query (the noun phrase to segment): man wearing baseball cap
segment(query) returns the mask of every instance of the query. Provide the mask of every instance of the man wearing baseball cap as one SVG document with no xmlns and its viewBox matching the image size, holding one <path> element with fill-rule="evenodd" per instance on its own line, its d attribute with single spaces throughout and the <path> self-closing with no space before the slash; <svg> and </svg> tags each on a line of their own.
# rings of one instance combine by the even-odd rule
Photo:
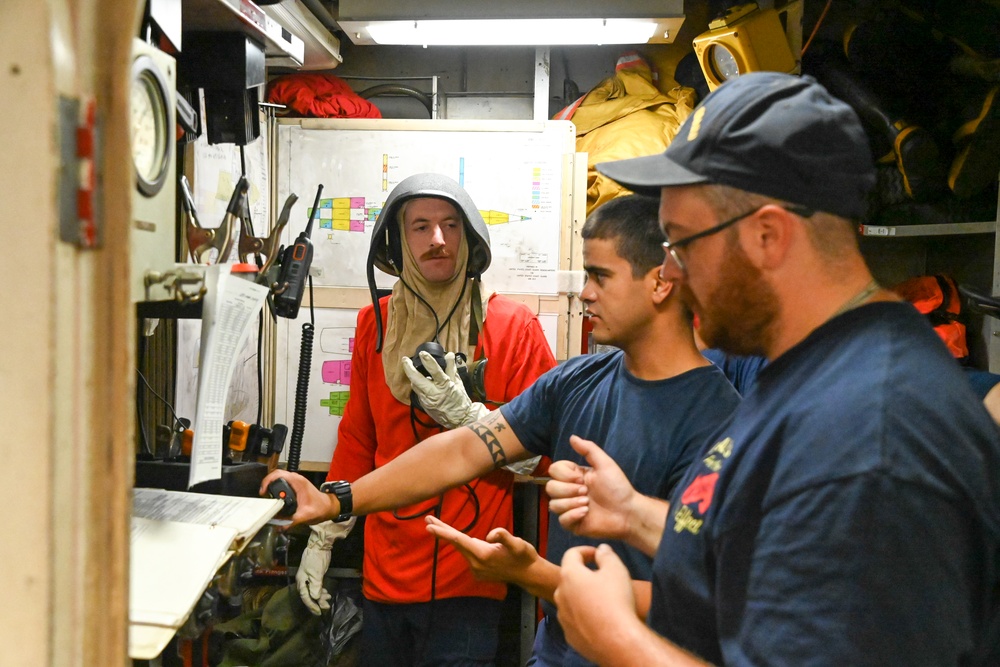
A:
<svg viewBox="0 0 1000 667">
<path fill-rule="evenodd" d="M 937 336 L 918 312 L 875 283 L 858 249 L 855 228 L 875 176 L 866 138 L 854 112 L 809 77 L 755 72 L 721 85 L 693 112 L 664 154 L 597 165 L 598 170 L 631 190 L 661 195 L 660 218 L 667 237 L 662 278 L 680 283 L 682 298 L 699 316 L 705 343 L 733 354 L 761 354 L 771 360 L 730 421 L 708 442 L 667 503 L 638 495 L 598 447 L 587 442 L 577 448 L 591 467 L 556 461 L 547 487 L 561 524 L 583 534 L 625 540 L 655 555 L 651 607 L 645 626 L 636 615 L 626 570 L 607 546 L 577 548 L 566 552 L 556 600 L 568 641 L 598 664 L 687 665 L 692 664 L 999 665 L 1000 434 Z"/>
</svg>

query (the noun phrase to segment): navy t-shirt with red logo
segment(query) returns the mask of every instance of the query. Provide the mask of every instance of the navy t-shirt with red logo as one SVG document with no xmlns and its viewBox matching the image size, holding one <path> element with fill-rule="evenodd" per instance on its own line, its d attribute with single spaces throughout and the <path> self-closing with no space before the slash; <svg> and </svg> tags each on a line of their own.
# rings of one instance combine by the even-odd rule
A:
<svg viewBox="0 0 1000 667">
<path fill-rule="evenodd" d="M 536 454 L 585 463 L 569 444 L 569 436 L 574 435 L 596 442 L 619 465 L 635 487 L 645 494 L 666 498 L 706 440 L 733 411 L 740 401 L 739 396 L 719 369 L 709 364 L 665 380 L 647 381 L 636 378 L 624 366 L 624 355 L 619 350 L 607 353 L 574 357 L 541 376 L 526 391 L 499 409 L 526 449 Z M 568 547 L 601 542 L 571 534 L 554 521 L 549 526 L 547 559 L 558 564 Z M 615 543 L 615 549 L 627 564 L 634 578 L 648 580 L 651 572 L 651 559 L 632 547 Z"/>
<path fill-rule="evenodd" d="M 669 640 L 711 662 L 729 665 L 964 665 L 981 644 L 987 617 L 996 613 L 1000 538 L 1000 433 L 938 337 L 908 303 L 876 303 L 854 309 L 826 323 L 763 370 L 729 423 L 707 444 L 675 489 L 663 538 L 654 561 L 653 601 L 647 624 Z"/>
</svg>

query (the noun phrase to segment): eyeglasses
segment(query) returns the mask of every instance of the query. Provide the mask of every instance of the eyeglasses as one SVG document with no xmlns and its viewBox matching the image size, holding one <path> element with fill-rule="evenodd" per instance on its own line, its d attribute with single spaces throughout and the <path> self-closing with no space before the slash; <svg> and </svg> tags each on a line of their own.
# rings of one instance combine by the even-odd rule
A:
<svg viewBox="0 0 1000 667">
<path fill-rule="evenodd" d="M 728 228 L 759 211 L 765 205 L 761 205 L 751 210 L 736 216 L 707 229 L 688 236 L 677 241 L 672 242 L 668 240 L 662 243 L 664 251 L 677 265 L 683 274 L 687 273 L 686 266 L 677 250 L 686 246 L 699 239 L 716 234 Z M 789 205 L 782 208 L 796 215 L 807 218 L 813 215 L 814 211 L 806 207 Z"/>
</svg>

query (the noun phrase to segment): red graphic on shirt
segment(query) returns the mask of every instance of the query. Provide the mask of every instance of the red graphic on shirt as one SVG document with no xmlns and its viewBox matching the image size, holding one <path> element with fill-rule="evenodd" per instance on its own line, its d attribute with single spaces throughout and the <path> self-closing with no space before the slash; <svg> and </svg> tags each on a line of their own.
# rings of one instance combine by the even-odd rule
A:
<svg viewBox="0 0 1000 667">
<path fill-rule="evenodd" d="M 719 475 L 717 472 L 705 475 L 699 476 L 685 489 L 680 500 L 685 504 L 698 503 L 698 512 L 704 514 L 710 506 L 712 502 L 714 492 L 714 488 Z"/>
</svg>

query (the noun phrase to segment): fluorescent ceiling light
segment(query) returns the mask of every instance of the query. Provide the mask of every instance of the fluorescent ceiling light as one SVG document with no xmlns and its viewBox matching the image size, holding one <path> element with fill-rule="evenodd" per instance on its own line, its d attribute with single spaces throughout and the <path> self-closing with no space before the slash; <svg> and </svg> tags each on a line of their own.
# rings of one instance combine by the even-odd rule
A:
<svg viewBox="0 0 1000 667">
<path fill-rule="evenodd" d="M 432 19 L 355 21 L 342 19 L 338 22 L 355 44 L 440 46 L 555 45 L 584 44 L 643 44 L 651 42 L 667 43 L 672 42 L 683 21 L 683 17 L 673 18 L 549 18 L 525 19 Z"/>
</svg>

